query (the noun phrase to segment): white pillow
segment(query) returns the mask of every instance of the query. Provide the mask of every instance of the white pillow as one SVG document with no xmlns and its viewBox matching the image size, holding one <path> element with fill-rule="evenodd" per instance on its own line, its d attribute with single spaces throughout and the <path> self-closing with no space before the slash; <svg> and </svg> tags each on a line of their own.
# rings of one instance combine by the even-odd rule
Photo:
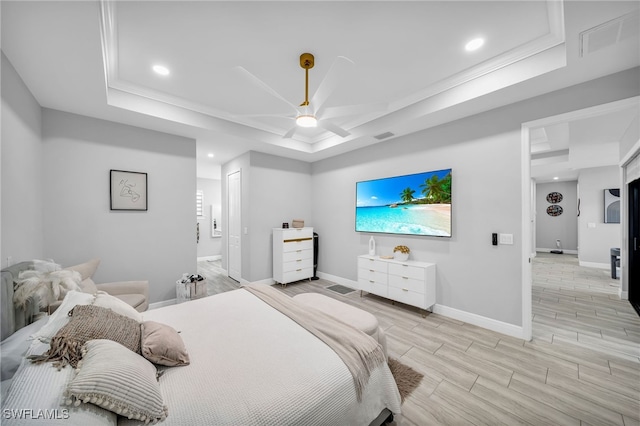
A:
<svg viewBox="0 0 640 426">
<path fill-rule="evenodd" d="M 70 318 L 67 313 L 77 305 L 91 305 L 95 297 L 94 295 L 77 291 L 69 291 L 66 295 L 61 304 L 55 312 L 48 317 L 48 321 L 38 332 L 33 335 L 33 339 L 38 339 L 43 342 L 50 342 L 51 339 L 58 331 L 61 328 L 69 322 Z"/>
<path fill-rule="evenodd" d="M 0 342 L 0 353 L 1 357 L 0 362 L 1 380 L 4 381 L 12 378 L 20 364 L 24 356 L 32 341 L 31 335 L 39 331 L 48 321 L 48 317 L 43 317 L 35 322 L 24 327 L 18 330 L 6 339 Z"/>
<path fill-rule="evenodd" d="M 142 317 L 141 313 L 125 302 L 114 296 L 102 291 L 98 291 L 95 299 L 94 306 L 98 306 L 110 309 L 116 313 L 121 315 L 126 316 L 138 322 L 142 322 Z"/>
<path fill-rule="evenodd" d="M 145 423 L 163 421 L 167 417 L 168 409 L 164 403 L 157 377 L 157 370 L 149 361 L 114 341 L 101 339 L 87 341 L 82 349 L 83 357 L 77 367 L 75 376 L 68 386 L 64 394 L 67 405 L 77 405 L 91 403 L 130 419 L 135 419 Z"/>
</svg>

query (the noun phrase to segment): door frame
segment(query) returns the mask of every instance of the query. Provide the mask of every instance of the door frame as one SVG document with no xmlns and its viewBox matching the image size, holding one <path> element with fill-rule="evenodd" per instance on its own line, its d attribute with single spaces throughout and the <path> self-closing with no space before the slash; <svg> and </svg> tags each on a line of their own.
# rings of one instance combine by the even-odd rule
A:
<svg viewBox="0 0 640 426">
<path fill-rule="evenodd" d="M 226 214 L 227 218 L 226 235 L 227 271 L 227 275 L 231 278 L 235 280 L 236 278 L 231 277 L 231 266 L 230 258 L 231 260 L 230 239 L 231 223 L 229 211 L 230 209 L 230 201 L 229 179 L 231 175 L 238 173 L 239 175 L 239 195 L 238 193 L 240 208 L 240 220 L 239 233 L 240 237 L 238 242 L 240 249 L 240 258 L 238 259 L 239 265 L 239 276 L 237 280 L 238 282 L 242 282 L 242 214 L 241 216 L 242 208 L 242 169 L 238 169 L 226 174 L 226 200 L 227 210 Z"/>
<path fill-rule="evenodd" d="M 621 172 L 621 227 L 622 237 L 620 251 L 620 266 L 621 272 L 620 276 L 621 284 L 619 294 L 620 298 L 624 300 L 628 300 L 629 294 L 629 272 L 627 266 L 629 258 L 629 254 L 628 250 L 629 244 L 629 217 L 628 219 L 629 203 L 628 185 L 631 181 L 627 177 L 627 166 L 638 156 L 640 156 L 640 141 L 639 139 L 620 162 Z"/>
</svg>

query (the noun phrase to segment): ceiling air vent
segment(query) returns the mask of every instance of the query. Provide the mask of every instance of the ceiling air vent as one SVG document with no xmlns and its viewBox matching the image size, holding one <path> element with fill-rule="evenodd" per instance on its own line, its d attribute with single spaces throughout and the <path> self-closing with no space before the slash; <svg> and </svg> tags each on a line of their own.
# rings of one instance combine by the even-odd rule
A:
<svg viewBox="0 0 640 426">
<path fill-rule="evenodd" d="M 626 39 L 638 37 L 640 25 L 640 11 L 637 10 L 580 33 L 580 56 L 583 57 L 603 48 L 616 44 Z"/>
<path fill-rule="evenodd" d="M 375 135 L 374 138 L 376 138 L 378 140 L 382 140 L 388 138 L 392 136 L 394 136 L 394 134 L 390 132 L 386 132 L 378 135 Z"/>
</svg>

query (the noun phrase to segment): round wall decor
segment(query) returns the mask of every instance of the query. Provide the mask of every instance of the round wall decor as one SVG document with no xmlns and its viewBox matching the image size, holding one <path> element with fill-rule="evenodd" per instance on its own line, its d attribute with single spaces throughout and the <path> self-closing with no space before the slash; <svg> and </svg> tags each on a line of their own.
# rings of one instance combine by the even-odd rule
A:
<svg viewBox="0 0 640 426">
<path fill-rule="evenodd" d="M 561 202 L 563 198 L 563 196 L 561 193 L 557 192 L 551 192 L 546 196 L 546 200 L 550 203 L 552 204 L 556 204 Z"/>
<path fill-rule="evenodd" d="M 563 209 L 561 206 L 557 205 L 550 205 L 546 210 L 548 215 L 553 217 L 561 215 L 563 213 Z"/>
</svg>

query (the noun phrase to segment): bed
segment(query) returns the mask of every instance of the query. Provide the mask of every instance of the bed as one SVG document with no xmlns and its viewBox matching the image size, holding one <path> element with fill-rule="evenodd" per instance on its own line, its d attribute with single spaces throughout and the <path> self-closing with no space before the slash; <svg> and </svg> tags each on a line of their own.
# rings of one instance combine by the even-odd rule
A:
<svg viewBox="0 0 640 426">
<path fill-rule="evenodd" d="M 356 392 L 353 377 L 343 360 L 331 348 L 293 320 L 244 288 L 213 296 L 145 312 L 141 319 L 166 324 L 179 331 L 190 358 L 190 365 L 175 367 L 158 366 L 162 374 L 158 381 L 162 398 L 169 414 L 159 425 L 360 425 L 380 424 L 392 414 L 397 423 L 400 419 L 400 397 L 394 378 L 385 362 L 372 369 L 360 396 Z M 23 357 L 2 404 L 2 424 L 43 424 L 42 419 L 46 416 L 50 425 L 139 425 L 141 421 L 120 416 L 90 403 L 65 405 L 64 391 L 77 372 L 70 367 L 57 369 L 50 363 L 34 364 Z M 49 348 L 48 344 L 35 340 L 30 342 L 25 356 L 42 354 Z M 12 309 L 3 297 L 2 308 Z"/>
</svg>

